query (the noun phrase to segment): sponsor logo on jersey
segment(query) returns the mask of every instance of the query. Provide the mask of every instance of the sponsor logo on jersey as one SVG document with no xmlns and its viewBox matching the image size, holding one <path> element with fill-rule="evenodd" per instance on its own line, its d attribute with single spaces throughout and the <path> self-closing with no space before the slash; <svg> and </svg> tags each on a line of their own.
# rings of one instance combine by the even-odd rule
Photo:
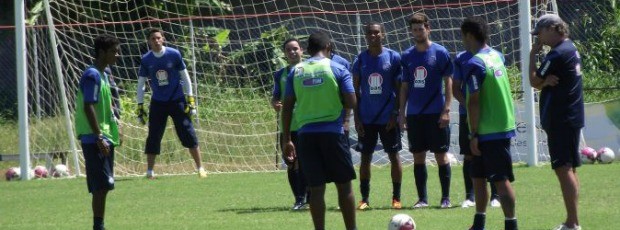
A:
<svg viewBox="0 0 620 230">
<path fill-rule="evenodd" d="M 424 88 L 425 86 L 425 80 L 427 76 L 428 73 L 425 67 L 423 66 L 419 66 L 415 69 L 414 76 L 414 88 Z"/>
<path fill-rule="evenodd" d="M 157 83 L 158 81 L 158 86 L 165 86 L 169 84 L 168 78 L 168 74 L 166 70 L 158 70 L 156 73 Z"/>
<path fill-rule="evenodd" d="M 382 89 L 383 79 L 382 75 L 378 73 L 373 73 L 369 75 L 368 79 L 369 89 L 369 93 L 372 94 L 380 94 L 382 93 Z"/>
<path fill-rule="evenodd" d="M 313 78 L 304 79 L 302 82 L 302 85 L 305 86 L 311 87 L 312 86 L 317 86 L 323 84 L 324 81 L 323 78 L 317 77 Z"/>
</svg>

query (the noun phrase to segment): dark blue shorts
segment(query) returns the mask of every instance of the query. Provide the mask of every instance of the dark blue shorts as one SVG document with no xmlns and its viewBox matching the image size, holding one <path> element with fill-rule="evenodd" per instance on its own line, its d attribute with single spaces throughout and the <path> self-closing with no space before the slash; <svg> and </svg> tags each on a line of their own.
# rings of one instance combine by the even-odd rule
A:
<svg viewBox="0 0 620 230">
<path fill-rule="evenodd" d="M 442 128 L 439 127 L 439 122 L 440 114 L 422 114 L 420 115 L 411 115 L 407 116 L 407 131 L 410 148 L 409 147 L 410 152 L 414 153 L 430 151 L 436 153 L 444 153 L 449 150 L 450 142 L 450 131 L 449 126 Z"/>
<path fill-rule="evenodd" d="M 81 143 L 82 151 L 85 159 L 86 177 L 87 182 L 88 190 L 91 193 L 95 191 L 108 190 L 114 190 L 114 176 L 113 172 L 114 160 L 114 147 L 110 144 L 110 156 L 103 156 L 100 151 L 96 143 Z"/>
<path fill-rule="evenodd" d="M 330 182 L 341 183 L 346 183 L 356 178 L 356 174 L 354 170 L 349 147 L 347 140 L 344 134 L 332 133 L 302 133 L 298 135 L 298 144 L 296 147 L 296 152 L 302 166 L 302 170 L 307 180 L 310 187 L 320 186 Z"/>
<path fill-rule="evenodd" d="M 574 168 L 581 166 L 582 162 L 581 163 L 579 152 L 580 128 L 575 128 L 568 126 L 561 126 L 552 128 L 554 129 L 545 130 L 547 135 L 549 152 L 550 154 L 552 169 L 555 169 L 564 166 L 568 166 Z"/>
<path fill-rule="evenodd" d="M 467 116 L 465 115 L 460 115 L 459 118 L 459 140 L 460 154 L 463 155 L 471 155 L 470 143 L 469 136 L 469 130 Z"/>
<path fill-rule="evenodd" d="M 184 98 L 179 100 L 168 102 L 161 102 L 152 100 L 150 104 L 149 115 L 149 123 L 148 134 L 145 149 L 145 153 L 152 154 L 160 154 L 161 150 L 161 141 L 163 137 L 169 115 L 172 118 L 177 135 L 184 147 L 189 148 L 193 148 L 198 146 L 197 136 L 191 119 L 184 112 L 186 102 Z"/>
<path fill-rule="evenodd" d="M 396 153 L 402 149 L 400 130 L 396 127 L 395 127 L 388 131 L 386 129 L 386 125 L 368 124 L 364 124 L 364 137 L 359 138 L 359 145 L 361 145 L 361 153 L 366 154 L 372 154 L 374 151 L 377 144 L 377 138 L 380 138 L 381 142 L 386 153 Z"/>
<path fill-rule="evenodd" d="M 473 156 L 471 170 L 471 177 L 476 178 L 485 178 L 491 182 L 507 180 L 511 182 L 514 181 L 514 176 L 512 166 L 512 161 L 510 153 L 510 145 L 511 141 L 510 137 L 505 139 L 494 140 L 479 142 L 478 146 L 482 154 L 481 156 Z"/>
</svg>

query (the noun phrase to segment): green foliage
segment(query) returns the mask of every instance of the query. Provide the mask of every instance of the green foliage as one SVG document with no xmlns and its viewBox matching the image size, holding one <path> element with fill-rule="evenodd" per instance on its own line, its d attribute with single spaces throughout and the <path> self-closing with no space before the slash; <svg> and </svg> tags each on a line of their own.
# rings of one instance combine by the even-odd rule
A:
<svg viewBox="0 0 620 230">
<path fill-rule="evenodd" d="M 585 29 L 584 34 L 594 35 L 589 39 L 582 41 L 575 41 L 576 44 L 582 57 L 582 65 L 584 70 L 591 71 L 595 73 L 604 72 L 615 72 L 620 71 L 620 8 L 617 4 L 617 0 L 610 0 L 602 1 L 594 1 L 597 13 L 591 15 L 585 14 L 581 22 Z M 592 17 L 602 17 L 601 21 L 607 23 L 595 23 Z M 614 79 L 617 87 L 620 79 L 617 75 Z"/>
<path fill-rule="evenodd" d="M 290 208 L 294 201 L 288 185 L 285 172 L 264 173 L 212 174 L 206 179 L 199 179 L 196 175 L 161 177 L 156 180 L 147 180 L 141 177 L 129 178 L 117 178 L 116 189 L 110 192 L 107 200 L 105 224 L 108 229 L 206 229 L 229 230 L 293 229 L 313 229 L 309 210 L 293 212 Z M 91 196 L 87 192 L 84 178 L 74 179 L 51 179 L 22 182 L 10 182 L 0 181 L 0 203 L 5 211 L 0 221 L 3 230 L 24 229 L 86 229 L 92 227 Z M 419 210 L 410 209 L 415 200 L 412 166 L 403 167 L 403 210 L 393 210 L 389 208 L 392 189 L 389 167 L 372 167 L 372 187 L 370 195 L 372 209 L 356 213 L 358 229 L 385 229 L 391 216 L 401 212 L 413 216 L 419 229 L 465 229 L 471 225 L 475 209 L 455 207 L 447 210 L 438 208 L 440 185 L 437 177 L 428 177 L 428 188 L 431 208 Z M 516 208 L 520 229 L 550 229 L 563 221 L 565 214 L 559 184 L 549 165 L 541 167 L 514 167 L 516 180 L 513 184 L 516 194 Z M 586 165 L 578 169 L 581 183 L 579 213 L 588 213 L 580 218 L 580 224 L 588 229 L 620 229 L 620 224 L 613 216 L 620 216 L 620 199 L 615 199 L 620 177 L 616 176 L 620 168 L 620 163 L 606 165 Z M 330 184 L 325 192 L 326 206 L 326 229 L 344 229 L 341 213 L 338 209 L 336 189 Z M 457 206 L 464 198 L 461 166 L 455 166 L 452 171 L 452 203 Z M 504 229 L 504 217 L 500 208 L 488 208 L 486 221 L 488 229 Z M 356 181 L 352 181 L 355 198 L 360 199 Z M 437 175 L 437 167 L 429 167 L 429 175 Z"/>
</svg>

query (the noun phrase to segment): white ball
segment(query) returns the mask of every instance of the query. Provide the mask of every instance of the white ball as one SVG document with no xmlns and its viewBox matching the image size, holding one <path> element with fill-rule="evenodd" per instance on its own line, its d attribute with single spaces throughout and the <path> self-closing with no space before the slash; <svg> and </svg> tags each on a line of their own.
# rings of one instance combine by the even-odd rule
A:
<svg viewBox="0 0 620 230">
<path fill-rule="evenodd" d="M 580 150 L 580 158 L 583 164 L 591 164 L 596 162 L 597 156 L 598 155 L 596 150 L 590 147 L 586 147 Z"/>
<path fill-rule="evenodd" d="M 406 214 L 397 214 L 392 217 L 392 218 L 388 226 L 388 230 L 414 230 L 416 229 L 416 225 L 412 217 Z"/>
<path fill-rule="evenodd" d="M 67 166 L 62 164 L 57 164 L 59 165 L 55 165 L 52 171 L 53 178 L 54 177 L 65 177 L 69 176 L 69 170 Z"/>
<path fill-rule="evenodd" d="M 602 147 L 604 148 L 599 149 L 598 154 L 599 159 L 601 163 L 610 163 L 614 161 L 615 157 L 615 153 L 611 149 L 607 147 Z"/>
<path fill-rule="evenodd" d="M 5 177 L 7 181 L 18 180 L 19 180 L 21 176 L 21 172 L 19 167 L 10 167 L 5 173 Z"/>
<path fill-rule="evenodd" d="M 34 174 L 35 178 L 46 178 L 48 175 L 48 171 L 46 167 L 42 166 L 39 165 L 34 168 Z"/>
</svg>

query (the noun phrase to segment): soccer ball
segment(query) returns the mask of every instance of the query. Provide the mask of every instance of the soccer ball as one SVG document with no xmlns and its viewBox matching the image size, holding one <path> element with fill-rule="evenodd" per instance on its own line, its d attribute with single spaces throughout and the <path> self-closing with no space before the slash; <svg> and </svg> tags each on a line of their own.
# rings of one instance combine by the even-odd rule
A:
<svg viewBox="0 0 620 230">
<path fill-rule="evenodd" d="M 586 147 L 580 150 L 580 156 L 582 163 L 589 164 L 595 163 L 597 158 L 597 151 L 590 147 Z"/>
<path fill-rule="evenodd" d="M 455 155 L 451 153 L 448 153 L 446 154 L 450 165 L 453 166 L 459 165 L 458 164 L 458 160 Z"/>
<path fill-rule="evenodd" d="M 39 165 L 34 168 L 34 174 L 35 178 L 46 178 L 48 175 L 48 171 L 46 167 L 42 166 Z"/>
<path fill-rule="evenodd" d="M 57 178 L 60 177 L 65 177 L 69 176 L 69 170 L 67 166 L 63 164 L 56 164 L 52 170 L 52 176 Z"/>
<path fill-rule="evenodd" d="M 611 163 L 615 158 L 615 153 L 611 149 L 607 147 L 604 147 L 598 150 L 598 158 L 601 163 Z"/>
<path fill-rule="evenodd" d="M 394 216 L 393 216 L 388 226 L 388 230 L 414 230 L 416 229 L 416 225 L 412 217 L 406 214 L 398 214 Z"/>
<path fill-rule="evenodd" d="M 19 167 L 12 167 L 8 169 L 5 174 L 6 181 L 19 180 L 21 176 L 20 174 L 21 172 Z"/>
</svg>

